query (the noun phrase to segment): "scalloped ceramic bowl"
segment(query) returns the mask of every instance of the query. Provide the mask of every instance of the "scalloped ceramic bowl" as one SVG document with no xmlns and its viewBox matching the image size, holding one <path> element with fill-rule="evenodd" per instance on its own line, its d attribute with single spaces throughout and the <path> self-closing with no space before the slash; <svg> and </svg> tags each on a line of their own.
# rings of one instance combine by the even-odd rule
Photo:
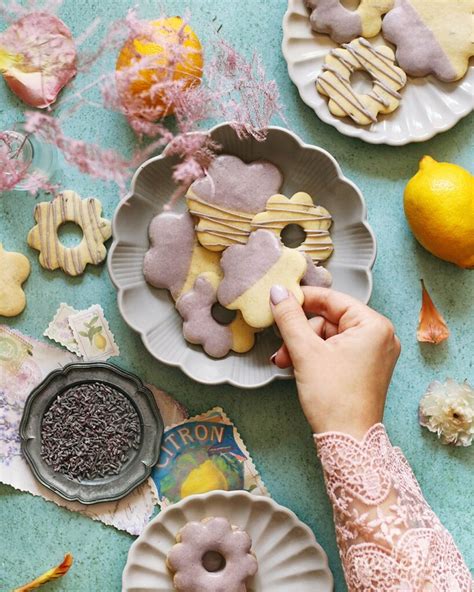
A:
<svg viewBox="0 0 474 592">
<path fill-rule="evenodd" d="M 170 507 L 151 521 L 137 540 L 131 546 L 122 579 L 122 592 L 168 592 L 173 589 L 172 580 L 166 565 L 166 556 L 175 542 L 176 533 L 189 521 L 199 521 L 206 517 L 225 517 L 232 523 L 247 531 L 252 540 L 252 548 L 256 556 L 259 568 L 256 576 L 250 580 L 248 590 L 254 592 L 331 592 L 333 588 L 333 577 L 328 567 L 326 554 L 317 542 L 311 529 L 300 521 L 294 513 L 269 498 L 250 494 L 242 491 L 227 492 L 219 491 L 189 497 Z"/>
<path fill-rule="evenodd" d="M 431 76 L 420 78 L 409 78 L 406 86 L 402 91 L 402 100 L 398 109 L 391 114 L 380 116 L 379 121 L 369 126 L 359 126 L 347 118 L 339 118 L 332 115 L 327 107 L 327 99 L 316 91 L 315 81 L 321 70 L 326 54 L 337 45 L 327 35 L 314 33 L 310 27 L 309 13 L 302 0 L 289 0 L 288 8 L 283 20 L 283 37 L 282 50 L 288 66 L 289 76 L 298 89 L 301 99 L 312 108 L 320 119 L 336 128 L 340 133 L 360 139 L 369 143 L 379 144 L 402 145 L 412 142 L 421 142 L 451 128 L 463 117 L 469 114 L 474 108 L 474 67 L 472 60 L 464 79 L 453 83 L 444 83 Z M 375 45 L 386 44 L 380 35 L 373 40 Z"/>
<path fill-rule="evenodd" d="M 142 270 L 144 256 L 149 246 L 147 229 L 152 218 L 159 213 L 176 188 L 172 180 L 172 172 L 177 160 L 163 155 L 153 158 L 143 164 L 134 175 L 131 193 L 118 205 L 113 222 L 113 240 L 108 259 L 109 273 L 118 291 L 118 306 L 125 321 L 140 334 L 146 347 L 153 356 L 164 363 L 180 367 L 188 376 L 201 383 L 214 384 L 226 382 L 242 388 L 260 387 L 278 377 L 291 377 L 291 371 L 279 369 L 268 361 L 281 342 L 271 328 L 258 335 L 255 347 L 246 354 L 231 353 L 226 357 L 218 360 L 208 357 L 201 348 L 187 343 L 182 334 L 182 322 L 167 291 L 155 289 L 145 282 Z M 305 191 L 331 212 L 334 222 L 331 232 L 335 249 L 326 266 L 333 275 L 333 287 L 365 302 L 369 300 L 372 288 L 372 268 L 376 255 L 375 238 L 366 220 L 366 207 L 361 193 L 355 185 L 343 176 L 335 159 L 323 149 L 304 144 L 295 134 L 283 128 L 271 127 L 265 141 L 259 142 L 251 138 L 240 140 L 229 124 L 221 124 L 210 131 L 212 138 L 222 146 L 222 152 L 236 155 L 247 162 L 259 159 L 269 160 L 280 168 L 284 177 L 282 193 L 290 195 L 297 191 Z M 185 209 L 185 203 L 182 199 L 175 209 Z"/>
</svg>

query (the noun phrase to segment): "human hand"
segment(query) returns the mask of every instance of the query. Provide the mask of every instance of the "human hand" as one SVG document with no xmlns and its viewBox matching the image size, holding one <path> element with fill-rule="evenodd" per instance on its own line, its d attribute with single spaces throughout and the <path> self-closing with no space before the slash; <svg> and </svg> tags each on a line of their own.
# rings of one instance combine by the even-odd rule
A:
<svg viewBox="0 0 474 592">
<path fill-rule="evenodd" d="M 373 424 L 382 421 L 386 395 L 393 371 L 400 352 L 400 343 L 389 320 L 350 296 L 326 288 L 304 287 L 305 302 L 302 309 L 291 293 L 281 286 L 273 286 L 271 293 L 272 308 L 275 320 L 285 344 L 272 356 L 272 362 L 282 369 L 293 365 L 301 405 L 313 432 L 338 431 L 350 434 L 359 440 Z M 316 315 L 308 320 L 303 311 Z"/>
</svg>

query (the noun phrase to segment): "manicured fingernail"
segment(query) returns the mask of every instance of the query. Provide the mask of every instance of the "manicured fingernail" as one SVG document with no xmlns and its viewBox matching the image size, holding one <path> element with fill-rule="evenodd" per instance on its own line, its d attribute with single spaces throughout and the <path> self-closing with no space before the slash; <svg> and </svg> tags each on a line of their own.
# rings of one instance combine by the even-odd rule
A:
<svg viewBox="0 0 474 592">
<path fill-rule="evenodd" d="M 277 305 L 289 297 L 288 291 L 284 286 L 278 285 L 273 285 L 270 292 L 270 296 L 271 302 L 275 305 Z"/>
<path fill-rule="evenodd" d="M 277 354 L 278 353 L 274 353 L 270 358 L 270 362 L 275 365 L 276 365 L 276 360 L 275 362 Z"/>
</svg>

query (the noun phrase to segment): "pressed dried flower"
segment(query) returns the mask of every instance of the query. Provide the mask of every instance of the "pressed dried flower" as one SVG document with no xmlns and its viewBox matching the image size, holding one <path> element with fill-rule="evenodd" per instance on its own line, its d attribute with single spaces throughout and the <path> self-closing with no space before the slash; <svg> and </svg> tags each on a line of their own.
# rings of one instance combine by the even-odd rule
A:
<svg viewBox="0 0 474 592">
<path fill-rule="evenodd" d="M 31 12 L 10 25 L 8 29 L 0 34 L 0 71 L 11 90 L 23 101 L 32 107 L 45 108 L 55 102 L 60 91 L 76 74 L 76 49 L 71 33 L 67 27 L 60 19 L 53 15 L 40 12 Z"/>
<path fill-rule="evenodd" d="M 73 562 L 73 557 L 71 553 L 66 553 L 66 554 L 62 562 L 58 565 L 50 569 L 32 581 L 25 585 L 15 589 L 13 592 L 29 592 L 37 588 L 46 583 L 59 578 L 63 576 L 67 573 Z"/>
<path fill-rule="evenodd" d="M 458 446 L 469 446 L 472 442 L 474 431 L 474 390 L 466 381 L 460 383 L 448 378 L 445 383 L 435 381 L 429 385 L 427 392 L 420 401 L 419 408 L 419 418 L 420 424 L 436 434 L 443 444 L 452 444 Z"/>
<path fill-rule="evenodd" d="M 435 306 L 425 287 L 423 280 L 421 280 L 422 288 L 422 305 L 419 318 L 419 322 L 417 332 L 417 340 L 420 342 L 426 342 L 436 344 L 438 344 L 445 340 L 449 337 L 450 332 L 446 322 Z"/>
</svg>

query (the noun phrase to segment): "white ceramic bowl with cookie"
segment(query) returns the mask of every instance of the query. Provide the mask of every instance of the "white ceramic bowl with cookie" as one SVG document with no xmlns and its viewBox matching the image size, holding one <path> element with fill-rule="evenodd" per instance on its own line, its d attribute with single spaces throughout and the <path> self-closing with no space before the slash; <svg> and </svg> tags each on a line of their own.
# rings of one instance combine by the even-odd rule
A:
<svg viewBox="0 0 474 592">
<path fill-rule="evenodd" d="M 183 337 L 183 320 L 176 309 L 175 299 L 184 317 L 193 308 L 194 302 L 200 301 L 200 294 L 194 294 L 195 300 L 179 303 L 180 286 L 173 286 L 173 298 L 168 290 L 156 288 L 145 280 L 144 263 L 150 247 L 149 232 L 150 224 L 163 210 L 176 188 L 172 176 L 176 158 L 167 156 L 165 150 L 163 154 L 145 162 L 134 175 L 130 192 L 117 208 L 113 222 L 113 242 L 108 259 L 109 274 L 118 292 L 118 307 L 126 323 L 140 334 L 146 348 L 159 361 L 179 368 L 192 379 L 205 384 L 229 383 L 240 388 L 258 388 L 277 378 L 292 377 L 290 370 L 282 370 L 270 363 L 269 358 L 279 346 L 280 340 L 272 327 L 255 331 L 255 346 L 245 353 L 239 353 L 239 342 L 225 357 L 215 358 L 205 353 L 202 346 L 192 344 Z M 220 153 L 237 157 L 247 164 L 249 175 L 254 172 L 250 163 L 265 161 L 275 166 L 281 174 L 281 184 L 278 193 L 289 198 L 297 194 L 298 208 L 303 206 L 309 194 L 320 209 L 313 210 L 324 223 L 325 211 L 332 216 L 329 237 L 325 229 L 309 232 L 324 244 L 317 247 L 327 255 L 332 252 L 322 264 L 332 276 L 333 288 L 347 293 L 367 303 L 372 291 L 372 269 L 376 253 L 375 237 L 367 222 L 365 202 L 359 189 L 343 175 L 335 159 L 323 149 L 303 143 L 294 133 L 280 127 L 270 127 L 266 139 L 260 142 L 250 137 L 241 140 L 228 123 L 211 128 L 209 134 L 220 147 Z M 306 236 L 297 225 L 292 224 L 289 232 L 280 232 L 289 251 Z M 218 289 L 218 280 L 214 269 L 199 281 L 208 296 Z M 259 237 L 267 232 L 266 241 L 271 243 L 274 235 L 260 227 L 269 220 L 260 216 L 253 234 Z M 166 271 L 175 264 L 178 276 L 180 244 L 170 253 Z M 182 216 L 187 210 L 186 200 L 182 199 L 174 207 L 175 216 Z M 271 202 L 279 208 L 282 197 Z M 330 238 L 332 245 L 328 252 L 325 241 Z M 157 257 L 165 256 L 158 248 Z M 222 251 L 228 254 L 233 245 Z M 193 218 L 198 229 L 198 218 Z M 301 233 L 300 241 L 294 238 Z M 206 277 L 210 280 L 205 287 Z"/>
</svg>

